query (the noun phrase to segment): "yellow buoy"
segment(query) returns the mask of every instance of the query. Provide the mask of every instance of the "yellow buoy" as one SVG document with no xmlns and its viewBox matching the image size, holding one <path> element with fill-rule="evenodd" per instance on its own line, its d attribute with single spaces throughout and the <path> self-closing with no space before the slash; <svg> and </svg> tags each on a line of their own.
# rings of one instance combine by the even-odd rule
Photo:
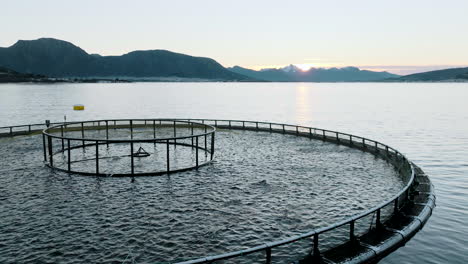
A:
<svg viewBox="0 0 468 264">
<path fill-rule="evenodd" d="M 85 109 L 84 105 L 78 104 L 77 104 L 73 106 L 73 110 L 77 111 L 81 111 Z"/>
</svg>

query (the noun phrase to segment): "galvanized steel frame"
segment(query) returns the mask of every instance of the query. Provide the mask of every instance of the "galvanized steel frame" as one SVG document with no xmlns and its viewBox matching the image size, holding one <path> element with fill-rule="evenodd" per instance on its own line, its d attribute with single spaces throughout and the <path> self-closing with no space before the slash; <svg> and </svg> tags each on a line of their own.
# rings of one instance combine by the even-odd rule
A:
<svg viewBox="0 0 468 264">
<path fill-rule="evenodd" d="M 171 119 L 111 119 L 61 123 L 46 128 L 42 131 L 43 141 L 44 163 L 55 170 L 84 175 L 121 177 L 132 176 L 150 176 L 167 174 L 185 171 L 193 169 L 197 169 L 210 163 L 214 159 L 215 136 L 216 128 L 212 126 L 192 121 L 188 121 Z M 166 169 L 156 171 L 136 172 L 134 162 L 134 145 L 138 143 L 150 143 L 166 145 Z M 104 145 L 108 146 L 114 144 L 130 144 L 130 150 L 130 162 L 130 173 L 126 173 L 122 172 L 110 174 L 101 172 L 99 160 L 103 158 L 99 156 L 99 145 Z M 71 150 L 81 148 L 85 148 L 95 147 L 95 167 L 94 171 L 73 170 L 71 167 L 72 162 L 71 157 Z M 195 149 L 195 165 L 181 168 L 172 168 L 170 164 L 170 145 L 189 147 Z M 109 130 L 121 128 L 129 129 L 130 133 L 130 139 L 109 139 Z M 134 138 L 134 129 L 143 127 L 153 129 L 153 138 L 141 139 Z M 158 126 L 170 126 L 173 130 L 173 137 L 156 137 L 156 131 Z M 61 153 L 67 153 L 67 168 L 65 169 L 54 165 L 54 156 Z M 92 130 L 101 130 L 105 130 L 106 138 L 97 138 L 85 137 L 85 131 Z M 188 128 L 192 134 L 177 136 L 177 128 Z M 68 131 L 77 131 L 81 131 L 81 137 L 69 137 L 64 133 Z M 61 148 L 57 151 L 53 152 L 53 139 L 61 141 Z M 205 154 L 208 160 L 204 162 L 199 162 L 199 151 Z M 194 133 L 194 127 L 204 130 L 202 133 Z M 199 144 L 199 137 L 204 138 L 204 145 Z M 186 139 L 190 139 L 191 144 L 180 142 Z M 71 142 L 82 142 L 78 145 L 72 146 Z M 210 138 L 210 147 L 207 146 L 208 138 Z"/>
</svg>

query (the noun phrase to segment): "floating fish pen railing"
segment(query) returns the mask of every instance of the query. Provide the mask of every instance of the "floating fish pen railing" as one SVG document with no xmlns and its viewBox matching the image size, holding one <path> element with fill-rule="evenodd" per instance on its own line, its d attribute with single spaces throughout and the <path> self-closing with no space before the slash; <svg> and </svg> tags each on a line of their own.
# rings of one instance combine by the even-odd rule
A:
<svg viewBox="0 0 468 264">
<path fill-rule="evenodd" d="M 435 205 L 435 197 L 432 184 L 424 172 L 410 161 L 396 149 L 377 141 L 355 135 L 317 128 L 276 123 L 238 120 L 196 119 L 175 119 L 169 122 L 184 122 L 205 125 L 209 128 L 226 129 L 233 129 L 288 134 L 335 143 L 368 152 L 389 162 L 396 168 L 405 183 L 404 187 L 397 193 L 389 199 L 359 214 L 347 217 L 343 220 L 322 228 L 315 229 L 289 238 L 260 245 L 242 250 L 180 262 L 179 264 L 214 263 L 223 263 L 230 260 L 236 263 L 258 263 L 258 258 L 263 258 L 263 263 L 272 263 L 275 258 L 275 253 L 286 250 L 281 246 L 292 246 L 301 243 L 301 247 L 305 245 L 309 253 L 301 257 L 303 263 L 339 263 L 350 262 L 354 263 L 373 262 L 377 261 L 403 245 L 422 228 L 430 216 Z M 10 135 L 23 134 L 31 131 L 36 125 L 21 126 L 0 128 L 0 135 Z M 214 129 L 209 132 L 193 136 L 197 138 L 212 134 L 212 145 L 210 155 L 214 152 Z M 61 139 L 64 137 L 52 136 L 45 129 L 44 137 Z M 345 232 L 344 236 L 340 235 L 341 241 L 333 233 L 338 231 Z M 164 139 L 168 146 L 178 138 Z M 100 140 L 91 140 L 95 146 L 105 142 Z M 60 125 L 52 127 L 56 130 L 66 127 Z M 210 150 L 203 146 L 199 149 L 206 151 Z M 154 122 L 151 120 L 139 120 L 143 122 Z M 101 127 L 105 121 L 98 121 Z M 68 140 L 65 144 L 64 151 L 68 146 Z M 159 139 L 151 139 L 150 143 Z M 78 141 L 82 138 L 72 138 Z M 263 252 L 263 257 L 257 254 Z"/>
<path fill-rule="evenodd" d="M 130 120 L 102 120 L 66 123 L 51 126 L 43 130 L 43 146 L 44 162 L 51 168 L 67 172 L 85 175 L 108 176 L 142 176 L 159 175 L 195 169 L 208 164 L 214 159 L 215 133 L 216 129 L 212 126 L 196 122 L 178 120 L 156 119 L 147 120 L 141 119 L 132 119 Z M 177 155 L 180 148 L 189 149 L 190 151 L 184 166 L 174 166 L 171 162 L 171 154 Z M 149 146 L 153 145 L 155 149 L 153 155 L 143 168 L 136 166 L 136 161 L 150 157 L 149 153 L 141 145 Z M 115 170 L 115 158 L 121 158 L 128 162 L 127 166 L 123 166 L 120 161 L 119 168 Z M 110 159 L 106 172 L 100 164 Z M 119 138 L 112 137 L 119 132 Z M 162 130 L 166 132 L 161 135 Z M 79 167 L 80 163 L 85 164 Z M 108 150 L 113 149 L 113 153 Z M 94 166 L 89 166 L 92 162 Z"/>
<path fill-rule="evenodd" d="M 43 130 L 45 126 L 45 124 L 30 124 L 28 125 L 22 125 L 12 126 L 0 127 L 0 137 L 6 137 L 20 135 L 28 135 L 34 133 L 39 132 Z"/>
</svg>

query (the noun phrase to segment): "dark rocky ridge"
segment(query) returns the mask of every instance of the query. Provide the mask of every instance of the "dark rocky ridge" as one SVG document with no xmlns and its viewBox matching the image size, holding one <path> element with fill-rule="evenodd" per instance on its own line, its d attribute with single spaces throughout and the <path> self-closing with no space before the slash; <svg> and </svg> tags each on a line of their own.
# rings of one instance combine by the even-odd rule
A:
<svg viewBox="0 0 468 264">
<path fill-rule="evenodd" d="M 102 77 L 116 78 L 121 77 L 169 77 L 192 78 L 215 80 L 246 81 L 252 79 L 248 77 L 229 71 L 214 60 L 209 58 L 195 57 L 163 50 L 136 51 L 120 56 L 99 56 L 95 54 L 91 55 L 69 42 L 50 38 L 40 38 L 42 39 L 28 41 L 20 40 L 12 46 L 7 48 L 0 48 L 0 66 L 12 69 L 19 72 L 41 74 L 53 77 L 79 77 L 83 78 Z"/>
</svg>

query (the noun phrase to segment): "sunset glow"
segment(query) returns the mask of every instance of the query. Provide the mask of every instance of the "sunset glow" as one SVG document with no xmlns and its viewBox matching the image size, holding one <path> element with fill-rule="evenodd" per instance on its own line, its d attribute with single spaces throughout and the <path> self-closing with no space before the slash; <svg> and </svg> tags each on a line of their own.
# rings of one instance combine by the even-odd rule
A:
<svg viewBox="0 0 468 264">
<path fill-rule="evenodd" d="M 313 63 L 293 63 L 292 65 L 296 66 L 298 68 L 302 71 L 307 71 L 311 69 L 312 68 L 327 68 L 336 67 L 341 68 L 339 67 L 344 67 L 344 65 L 336 63 L 331 63 L 315 62 Z M 291 64 L 286 64 L 282 65 L 264 65 L 246 66 L 244 67 L 255 70 L 270 69 L 280 69 L 288 66 Z"/>
<path fill-rule="evenodd" d="M 302 71 L 308 71 L 310 68 L 317 67 L 316 65 L 308 63 L 304 63 L 306 64 L 293 64 L 297 67 Z"/>
</svg>

